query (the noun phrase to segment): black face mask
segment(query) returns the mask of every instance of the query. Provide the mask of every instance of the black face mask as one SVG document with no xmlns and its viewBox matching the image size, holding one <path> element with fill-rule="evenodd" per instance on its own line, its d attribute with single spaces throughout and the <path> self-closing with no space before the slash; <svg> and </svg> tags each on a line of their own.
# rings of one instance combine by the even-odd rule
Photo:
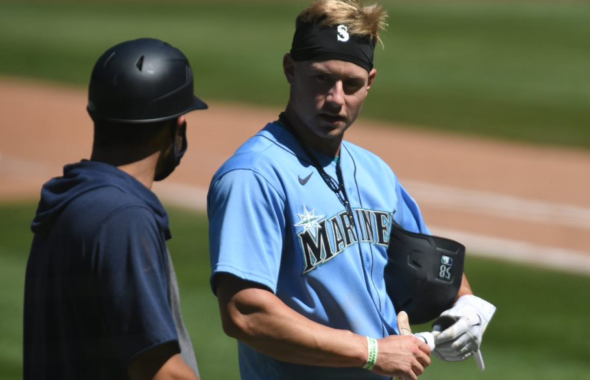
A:
<svg viewBox="0 0 590 380">
<path fill-rule="evenodd" d="M 160 181 L 168 177 L 175 169 L 180 163 L 182 158 L 187 150 L 188 144 L 186 134 L 186 127 L 187 125 L 185 121 L 180 127 L 176 124 L 172 131 L 173 149 L 173 153 L 168 155 L 163 159 L 162 164 L 159 171 L 155 174 L 154 181 Z M 179 127 L 180 136 L 182 140 L 182 146 L 180 150 L 178 149 L 176 141 L 176 132 Z"/>
</svg>

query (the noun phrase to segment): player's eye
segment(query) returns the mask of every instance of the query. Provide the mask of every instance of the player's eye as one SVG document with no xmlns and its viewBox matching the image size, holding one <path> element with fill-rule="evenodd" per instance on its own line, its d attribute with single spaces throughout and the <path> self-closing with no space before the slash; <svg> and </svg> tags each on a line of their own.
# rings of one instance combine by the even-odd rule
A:
<svg viewBox="0 0 590 380">
<path fill-rule="evenodd" d="M 316 81 L 320 82 L 321 83 L 326 83 L 330 81 L 330 77 L 328 75 L 324 74 L 317 74 L 315 77 Z"/>
<path fill-rule="evenodd" d="M 356 79 L 352 79 L 350 80 L 346 80 L 343 84 L 343 85 L 345 92 L 349 94 L 354 93 L 361 89 L 364 85 L 364 81 Z"/>
</svg>

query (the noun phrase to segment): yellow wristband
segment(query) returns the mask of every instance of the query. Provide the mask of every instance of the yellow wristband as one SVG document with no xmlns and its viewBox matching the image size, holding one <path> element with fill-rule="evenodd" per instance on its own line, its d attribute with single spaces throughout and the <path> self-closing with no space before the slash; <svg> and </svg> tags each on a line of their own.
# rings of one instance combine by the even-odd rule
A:
<svg viewBox="0 0 590 380">
<path fill-rule="evenodd" d="M 368 343 L 368 356 L 366 364 L 361 368 L 368 370 L 372 370 L 376 364 L 378 355 L 378 343 L 376 339 L 369 337 L 367 337 Z"/>
</svg>

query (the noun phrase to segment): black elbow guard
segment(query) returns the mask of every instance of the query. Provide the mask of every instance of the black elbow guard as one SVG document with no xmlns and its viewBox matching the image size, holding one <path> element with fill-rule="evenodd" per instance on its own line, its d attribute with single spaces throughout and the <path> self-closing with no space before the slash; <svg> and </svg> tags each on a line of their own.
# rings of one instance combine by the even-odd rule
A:
<svg viewBox="0 0 590 380">
<path fill-rule="evenodd" d="M 411 324 L 422 324 L 434 319 L 454 304 L 462 281 L 465 256 L 465 246 L 455 241 L 449 239 L 406 231 L 394 222 L 391 230 L 388 251 L 388 262 L 384 274 L 387 293 L 392 300 L 397 311 L 407 311 Z"/>
</svg>

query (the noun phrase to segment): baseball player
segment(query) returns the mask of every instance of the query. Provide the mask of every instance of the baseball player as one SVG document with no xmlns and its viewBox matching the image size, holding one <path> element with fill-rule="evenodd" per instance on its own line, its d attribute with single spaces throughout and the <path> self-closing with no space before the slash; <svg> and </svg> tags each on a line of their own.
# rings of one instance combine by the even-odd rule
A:
<svg viewBox="0 0 590 380">
<path fill-rule="evenodd" d="M 24 379 L 36 380 L 51 379 L 71 380 L 116 379 L 198 379 L 198 369 L 192 345 L 181 316 L 176 278 L 165 242 L 171 238 L 166 211 L 151 189 L 153 182 L 165 179 L 177 166 L 187 147 L 185 113 L 208 107 L 193 94 L 193 78 L 189 62 L 182 52 L 168 44 L 156 39 L 138 39 L 121 43 L 107 50 L 96 62 L 90 81 L 88 111 L 94 123 L 94 138 L 91 159 L 65 166 L 63 175 L 44 184 L 32 229 L 34 237 L 26 271 L 24 310 Z"/>
<path fill-rule="evenodd" d="M 239 148 L 213 177 L 208 196 L 208 214 L 210 222 L 211 284 L 219 302 L 224 331 L 238 340 L 241 377 L 246 380 L 263 379 L 389 379 L 393 376 L 406 379 L 417 379 L 431 363 L 429 345 L 411 334 L 401 334 L 394 305 L 387 293 L 384 278 L 390 232 L 394 222 L 410 232 L 429 233 L 418 207 L 385 162 L 370 152 L 343 139 L 346 130 L 354 123 L 378 73 L 373 65 L 373 54 L 386 18 L 386 11 L 380 5 L 366 5 L 350 0 L 321 0 L 313 3 L 298 16 L 290 53 L 284 56 L 283 69 L 290 87 L 289 98 L 285 111 Z M 460 307 L 448 313 L 470 328 L 440 332 L 443 358 L 460 359 L 470 354 L 482 339 L 471 326 L 487 322 L 466 317 Z M 457 292 L 460 303 L 473 295 L 465 278 Z"/>
</svg>

